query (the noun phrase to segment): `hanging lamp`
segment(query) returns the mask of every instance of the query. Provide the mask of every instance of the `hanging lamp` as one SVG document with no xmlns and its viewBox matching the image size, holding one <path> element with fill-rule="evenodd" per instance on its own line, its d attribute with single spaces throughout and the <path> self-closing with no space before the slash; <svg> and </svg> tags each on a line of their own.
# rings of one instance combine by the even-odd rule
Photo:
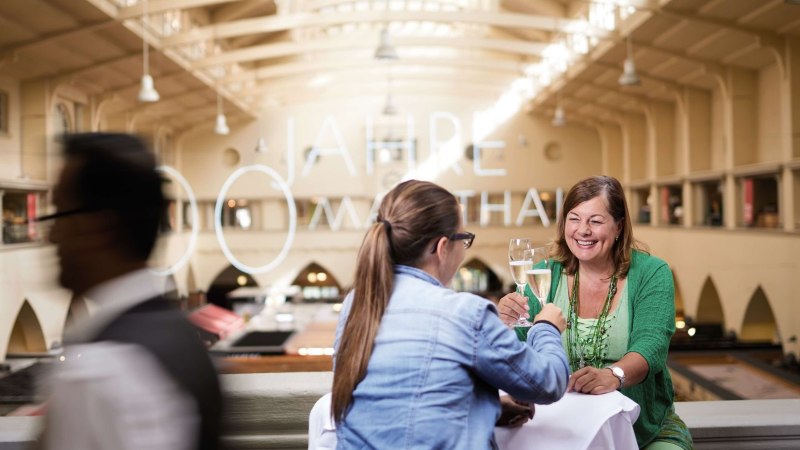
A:
<svg viewBox="0 0 800 450">
<path fill-rule="evenodd" d="M 266 140 L 263 136 L 263 132 L 261 118 L 259 115 L 258 122 L 258 133 L 259 137 L 255 149 L 255 153 L 266 153 L 268 150 L 268 146 Z"/>
<path fill-rule="evenodd" d="M 562 106 L 559 101 L 559 103 L 556 107 L 552 121 L 552 125 L 555 127 L 562 127 L 566 125 L 566 119 L 565 112 Z"/>
<path fill-rule="evenodd" d="M 392 101 L 392 83 L 391 64 L 387 64 L 387 91 L 386 102 L 382 112 L 383 115 L 390 116 L 396 115 L 398 111 Z"/>
<path fill-rule="evenodd" d="M 380 42 L 378 47 L 377 47 L 374 55 L 375 59 L 382 60 L 397 60 L 398 58 L 397 52 L 391 42 L 391 37 L 389 33 L 388 27 L 384 27 L 380 33 Z"/>
<path fill-rule="evenodd" d="M 392 97 L 391 93 L 387 93 L 386 103 L 382 111 L 382 114 L 388 116 L 392 116 L 397 114 L 397 109 L 393 103 L 392 101 Z"/>
<path fill-rule="evenodd" d="M 154 86 L 154 82 L 152 77 L 149 73 L 149 48 L 146 37 L 147 35 L 147 28 L 148 14 L 147 9 L 148 1 L 144 0 L 143 3 L 142 29 L 143 51 L 143 75 L 141 79 L 141 87 L 138 96 L 138 101 L 148 103 L 156 102 L 161 98 Z"/>
<path fill-rule="evenodd" d="M 216 122 L 214 132 L 219 135 L 225 135 L 229 134 L 230 130 L 227 124 L 226 117 L 224 114 L 222 106 L 222 98 L 220 93 L 218 89 L 217 94 L 217 109 Z"/>
<path fill-rule="evenodd" d="M 630 34 L 627 39 L 627 56 L 623 65 L 623 72 L 618 80 L 618 84 L 622 86 L 633 86 L 640 85 L 641 82 L 635 67 L 635 64 L 633 59 L 632 44 Z"/>
</svg>

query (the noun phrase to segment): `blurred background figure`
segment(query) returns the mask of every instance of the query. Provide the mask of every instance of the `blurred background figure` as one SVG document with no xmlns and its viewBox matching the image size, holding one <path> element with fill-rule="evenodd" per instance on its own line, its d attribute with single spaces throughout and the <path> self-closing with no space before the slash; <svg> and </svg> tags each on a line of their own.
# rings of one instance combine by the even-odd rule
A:
<svg viewBox="0 0 800 450">
<path fill-rule="evenodd" d="M 40 441 L 42 447 L 49 449 L 218 449 L 221 414 L 221 395 L 216 371 L 195 330 L 178 310 L 172 310 L 162 295 L 164 282 L 145 268 L 157 237 L 161 215 L 165 202 L 154 156 L 140 139 L 129 135 L 92 133 L 67 136 L 65 143 L 65 164 L 53 194 L 57 213 L 38 220 L 54 220 L 50 238 L 57 247 L 61 285 L 96 303 L 96 312 L 67 331 L 65 352 L 52 373 L 45 429 Z"/>
</svg>

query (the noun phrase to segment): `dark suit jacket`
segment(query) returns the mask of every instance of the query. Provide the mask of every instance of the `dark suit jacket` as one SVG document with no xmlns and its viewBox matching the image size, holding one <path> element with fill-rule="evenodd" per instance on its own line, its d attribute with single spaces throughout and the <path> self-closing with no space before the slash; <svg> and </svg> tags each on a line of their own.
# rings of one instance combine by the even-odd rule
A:
<svg viewBox="0 0 800 450">
<path fill-rule="evenodd" d="M 220 448 L 220 442 L 222 411 L 222 397 L 217 373 L 205 347 L 199 339 L 197 330 L 189 322 L 181 312 L 173 308 L 160 296 L 138 304 L 115 319 L 95 337 L 94 341 L 114 341 L 139 345 L 151 353 L 165 370 L 182 389 L 195 400 L 201 422 L 198 439 L 198 450 L 214 450 Z"/>
</svg>

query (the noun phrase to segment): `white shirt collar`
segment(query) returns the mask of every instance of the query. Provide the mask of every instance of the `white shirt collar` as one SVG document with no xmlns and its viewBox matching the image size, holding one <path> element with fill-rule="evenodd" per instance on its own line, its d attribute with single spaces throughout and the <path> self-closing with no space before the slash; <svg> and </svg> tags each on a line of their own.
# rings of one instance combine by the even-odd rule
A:
<svg viewBox="0 0 800 450">
<path fill-rule="evenodd" d="M 148 269 L 140 269 L 112 279 L 98 285 L 86 292 L 85 297 L 96 305 L 94 312 L 88 317 L 78 321 L 65 334 L 65 342 L 69 344 L 90 341 L 104 328 L 125 311 L 151 298 L 165 294 L 165 279 L 154 274 Z"/>
</svg>

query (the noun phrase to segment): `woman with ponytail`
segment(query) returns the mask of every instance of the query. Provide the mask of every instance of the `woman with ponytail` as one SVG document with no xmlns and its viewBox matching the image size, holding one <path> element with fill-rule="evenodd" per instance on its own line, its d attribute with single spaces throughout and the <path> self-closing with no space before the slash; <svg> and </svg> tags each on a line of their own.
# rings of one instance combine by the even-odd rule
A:
<svg viewBox="0 0 800 450">
<path fill-rule="evenodd" d="M 526 342 L 522 342 L 499 320 L 495 307 L 488 301 L 472 294 L 454 292 L 446 287 L 454 276 L 476 235 L 463 230 L 459 206 L 453 194 L 432 183 L 412 180 L 400 184 L 387 194 L 380 206 L 377 220 L 367 232 L 359 252 L 353 290 L 346 298 L 336 335 L 332 411 L 337 427 L 338 448 L 408 448 L 487 449 L 493 447 L 493 428 L 500 415 L 499 389 L 504 390 L 520 402 L 547 404 L 558 400 L 565 392 L 570 369 L 559 337 L 565 326 L 565 319 L 557 307 L 548 304 L 537 317 Z M 529 406 L 517 407 L 530 412 Z"/>
</svg>

